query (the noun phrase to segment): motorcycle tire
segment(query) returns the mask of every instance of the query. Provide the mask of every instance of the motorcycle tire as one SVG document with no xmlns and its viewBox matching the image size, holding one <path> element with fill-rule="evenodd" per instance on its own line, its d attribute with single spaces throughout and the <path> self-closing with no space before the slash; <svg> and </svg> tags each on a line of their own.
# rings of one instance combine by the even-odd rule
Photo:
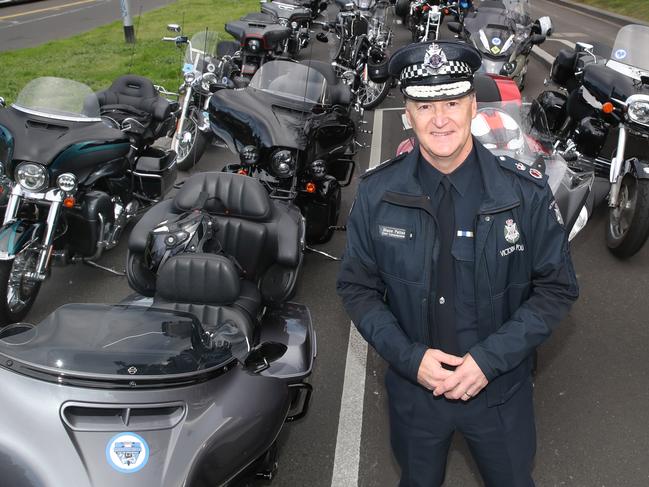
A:
<svg viewBox="0 0 649 487">
<path fill-rule="evenodd" d="M 606 228 L 606 239 L 609 250 L 617 257 L 622 259 L 631 257 L 641 249 L 649 236 L 649 180 L 638 179 L 631 174 L 626 174 L 623 179 L 620 190 L 618 207 L 609 209 L 609 216 Z"/>
<path fill-rule="evenodd" d="M 392 86 L 392 79 L 389 79 L 382 83 L 373 83 L 369 79 L 364 83 L 372 83 L 378 87 L 378 86 L 382 85 L 379 91 L 377 96 L 370 101 L 361 103 L 361 106 L 366 110 L 371 110 L 375 108 L 383 102 L 389 93 Z"/>
<path fill-rule="evenodd" d="M 22 303 L 14 303 L 14 307 L 9 301 L 9 294 L 10 288 L 9 283 L 13 272 L 17 272 L 14 268 L 15 259 L 7 261 L 0 261 L 0 296 L 3 296 L 0 300 L 0 326 L 4 326 L 13 323 L 23 321 L 33 305 L 40 289 L 41 282 L 31 283 L 27 286 L 31 287 L 26 296 L 17 297 Z M 20 279 L 20 288 L 25 284 L 24 269 L 22 269 Z M 35 268 L 36 262 L 36 253 L 30 257 L 34 259 L 33 263 Z M 34 271 L 34 269 L 29 269 L 29 271 Z"/>
<path fill-rule="evenodd" d="M 185 124 L 189 123 L 194 125 L 195 134 L 192 141 L 191 145 L 183 151 L 178 150 L 178 155 L 176 163 L 179 170 L 184 171 L 189 171 L 199 161 L 206 149 L 209 139 L 208 135 L 198 129 L 193 120 L 189 117 L 185 119 L 184 125 Z"/>
</svg>

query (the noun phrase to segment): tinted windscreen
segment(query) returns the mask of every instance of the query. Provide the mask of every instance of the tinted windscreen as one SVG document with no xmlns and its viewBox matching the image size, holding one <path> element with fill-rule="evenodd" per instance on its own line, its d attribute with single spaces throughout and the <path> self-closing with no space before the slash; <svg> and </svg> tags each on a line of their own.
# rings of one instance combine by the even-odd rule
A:
<svg viewBox="0 0 649 487">
<path fill-rule="evenodd" d="M 37 326 L 19 324 L 4 328 L 0 333 L 0 353 L 13 360 L 48 372 L 92 376 L 116 375 L 138 377 L 184 374 L 203 371 L 224 365 L 230 361 L 239 346 L 247 347 L 245 340 L 234 323 L 226 322 L 219 325 L 211 335 L 207 334 L 197 319 L 192 314 L 160 309 L 135 306 L 88 304 L 69 304 L 58 309 Z"/>
</svg>

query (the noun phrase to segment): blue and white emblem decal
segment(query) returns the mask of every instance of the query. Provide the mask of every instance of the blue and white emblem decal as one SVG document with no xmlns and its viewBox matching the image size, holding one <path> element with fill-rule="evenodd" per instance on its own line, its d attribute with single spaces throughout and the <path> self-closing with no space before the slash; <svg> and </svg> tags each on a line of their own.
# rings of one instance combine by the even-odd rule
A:
<svg viewBox="0 0 649 487">
<path fill-rule="evenodd" d="M 623 59 L 627 57 L 627 51 L 624 49 L 617 49 L 614 54 L 615 58 L 619 60 Z"/>
<path fill-rule="evenodd" d="M 143 468 L 148 461 L 149 455 L 149 447 L 145 440 L 140 436 L 134 433 L 129 432 L 116 435 L 108 442 L 106 449 L 106 457 L 111 467 L 120 472 L 125 473 L 131 473 L 136 472 Z"/>
<path fill-rule="evenodd" d="M 194 68 L 193 64 L 189 63 L 185 63 L 182 70 L 184 74 L 185 73 L 193 72 Z"/>
<path fill-rule="evenodd" d="M 500 46 L 502 42 L 503 41 L 499 38 L 497 37 L 493 37 L 491 41 L 493 45 L 498 46 Z"/>
</svg>

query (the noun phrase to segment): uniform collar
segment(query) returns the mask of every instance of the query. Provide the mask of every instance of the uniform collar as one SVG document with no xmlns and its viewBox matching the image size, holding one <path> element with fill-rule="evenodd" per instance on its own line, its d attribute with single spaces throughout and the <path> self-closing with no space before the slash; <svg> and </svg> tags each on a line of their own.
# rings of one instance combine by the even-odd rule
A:
<svg viewBox="0 0 649 487">
<path fill-rule="evenodd" d="M 473 152 L 483 180 L 484 193 L 479 212 L 483 214 L 493 213 L 519 205 L 520 201 L 509 179 L 505 175 L 496 157 L 474 137 L 473 142 L 474 147 Z M 388 190 L 420 195 L 424 194 L 423 190 L 418 178 L 420 151 L 417 141 L 412 151 L 406 156 L 401 164 L 403 168 L 403 178 L 396 178 L 390 186 Z"/>
<path fill-rule="evenodd" d="M 465 160 L 451 173 L 446 175 L 452 185 L 458 194 L 462 197 L 466 196 L 473 181 L 475 181 L 476 171 L 479 171 L 474 150 L 473 148 Z M 426 184 L 427 187 L 422 188 L 430 194 L 435 194 L 440 183 L 445 175 L 427 161 L 419 151 L 419 162 L 420 167 L 418 176 L 420 180 L 420 184 Z"/>
</svg>

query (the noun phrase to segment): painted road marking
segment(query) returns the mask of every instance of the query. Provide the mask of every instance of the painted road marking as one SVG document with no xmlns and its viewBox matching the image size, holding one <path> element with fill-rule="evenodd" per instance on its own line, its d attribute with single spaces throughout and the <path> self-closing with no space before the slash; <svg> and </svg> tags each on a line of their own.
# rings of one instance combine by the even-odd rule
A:
<svg viewBox="0 0 649 487">
<path fill-rule="evenodd" d="M 368 351 L 368 345 L 356 328 L 351 321 L 340 410 L 331 487 L 358 486 L 363 416 L 365 387 L 366 367 Z M 381 160 L 381 143 L 383 128 L 383 111 L 388 110 L 404 110 L 402 108 L 375 109 L 374 115 L 369 165 L 368 170 L 376 166 Z"/>
<path fill-rule="evenodd" d="M 40 13 L 48 11 L 57 10 L 68 7 L 78 5 L 90 3 L 97 1 L 95 0 L 81 0 L 79 1 L 61 5 L 45 8 L 20 13 L 4 16 L 0 16 L 0 20 L 4 20 L 8 19 Z"/>
<path fill-rule="evenodd" d="M 575 49 L 576 45 L 574 42 L 569 41 L 565 39 L 557 38 L 550 38 L 546 39 L 546 42 L 551 41 L 558 42 L 563 44 L 567 46 L 571 49 Z"/>
</svg>

